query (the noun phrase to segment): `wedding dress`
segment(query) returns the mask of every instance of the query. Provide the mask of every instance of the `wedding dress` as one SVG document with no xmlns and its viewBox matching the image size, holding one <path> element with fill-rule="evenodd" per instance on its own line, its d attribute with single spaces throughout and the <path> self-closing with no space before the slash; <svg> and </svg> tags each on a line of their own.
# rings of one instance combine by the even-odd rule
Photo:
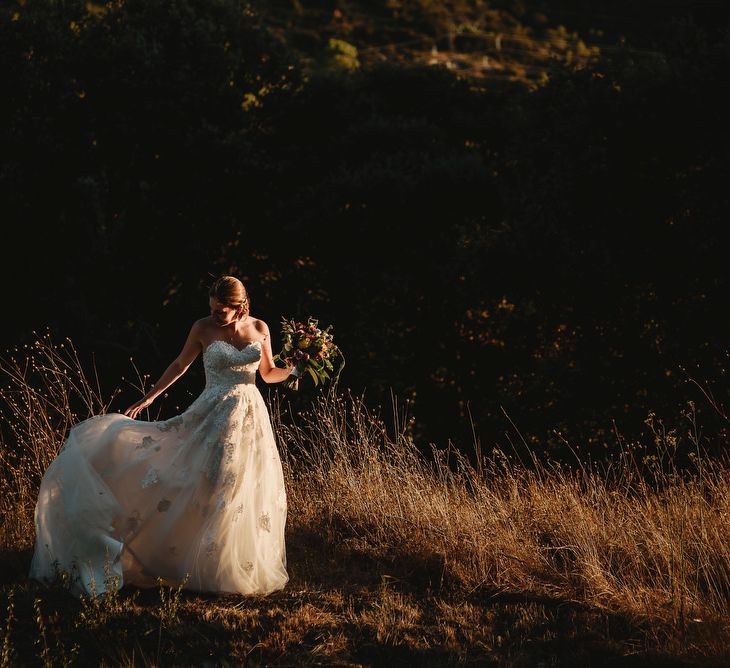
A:
<svg viewBox="0 0 730 668">
<path fill-rule="evenodd" d="M 288 581 L 284 536 L 287 506 L 282 467 L 266 405 L 254 382 L 261 355 L 260 341 L 239 348 L 217 339 L 202 353 L 206 382 L 204 390 L 182 414 L 163 421 L 140 421 L 116 413 L 92 417 L 72 427 L 62 449 L 43 477 L 35 511 L 36 540 L 29 577 L 48 583 L 64 571 L 71 574 L 72 590 L 78 594 L 94 595 L 125 584 L 153 587 L 161 577 L 167 584 L 180 584 L 198 591 L 264 594 L 283 588 Z"/>
</svg>

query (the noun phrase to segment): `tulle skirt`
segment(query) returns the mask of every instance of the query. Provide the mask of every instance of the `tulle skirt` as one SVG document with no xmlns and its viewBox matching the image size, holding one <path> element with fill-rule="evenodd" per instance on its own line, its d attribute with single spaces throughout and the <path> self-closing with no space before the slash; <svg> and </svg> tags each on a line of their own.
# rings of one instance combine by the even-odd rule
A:
<svg viewBox="0 0 730 668">
<path fill-rule="evenodd" d="M 266 405 L 254 383 L 225 389 L 207 388 L 185 412 L 166 421 L 148 422 L 116 414 L 98 415 L 73 426 L 62 449 L 43 477 L 35 510 L 36 542 L 29 576 L 42 581 L 53 581 L 64 572 L 69 575 L 73 592 L 94 595 L 122 585 L 153 586 L 160 581 L 200 591 L 264 594 L 283 588 L 288 581 L 284 536 L 287 506 L 282 468 Z"/>
</svg>

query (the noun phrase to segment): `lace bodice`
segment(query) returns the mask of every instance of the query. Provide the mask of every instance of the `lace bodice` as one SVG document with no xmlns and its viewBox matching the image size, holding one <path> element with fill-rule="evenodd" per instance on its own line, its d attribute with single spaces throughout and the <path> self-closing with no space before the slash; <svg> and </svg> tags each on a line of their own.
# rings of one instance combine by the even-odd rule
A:
<svg viewBox="0 0 730 668">
<path fill-rule="evenodd" d="M 255 375 L 261 359 L 261 342 L 257 341 L 247 344 L 240 349 L 223 340 L 216 340 L 207 347 L 203 354 L 203 359 L 206 381 L 206 389 L 222 389 L 237 385 L 255 383 Z"/>
</svg>

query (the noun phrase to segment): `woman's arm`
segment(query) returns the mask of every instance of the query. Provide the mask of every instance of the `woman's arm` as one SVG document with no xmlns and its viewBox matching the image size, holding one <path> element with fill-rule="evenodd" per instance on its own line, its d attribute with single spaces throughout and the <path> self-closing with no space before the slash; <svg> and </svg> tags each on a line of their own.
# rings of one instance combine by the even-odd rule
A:
<svg viewBox="0 0 730 668">
<path fill-rule="evenodd" d="M 261 348 L 262 353 L 261 359 L 258 369 L 262 379 L 267 383 L 274 383 L 281 382 L 287 379 L 292 372 L 293 366 L 288 366 L 285 368 L 276 367 L 274 363 L 268 325 L 264 322 L 259 320 L 257 330 L 264 335 Z"/>
<path fill-rule="evenodd" d="M 145 395 L 144 397 L 130 406 L 124 411 L 124 415 L 134 418 L 142 410 L 147 407 L 166 389 L 185 373 L 191 364 L 201 352 L 202 346 L 199 334 L 201 329 L 198 321 L 192 326 L 181 352 L 163 373 L 159 379 Z"/>
</svg>

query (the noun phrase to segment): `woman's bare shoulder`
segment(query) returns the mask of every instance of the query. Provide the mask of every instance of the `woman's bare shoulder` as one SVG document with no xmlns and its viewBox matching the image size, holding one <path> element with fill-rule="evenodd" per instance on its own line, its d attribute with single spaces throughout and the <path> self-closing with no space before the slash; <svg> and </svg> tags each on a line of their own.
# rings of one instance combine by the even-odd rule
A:
<svg viewBox="0 0 730 668">
<path fill-rule="evenodd" d="M 191 327 L 191 334 L 196 335 L 204 335 L 212 330 L 213 324 L 211 317 L 207 316 L 194 321 Z"/>
<path fill-rule="evenodd" d="M 251 324 L 258 333 L 263 337 L 269 335 L 269 328 L 266 322 L 261 319 L 252 316 L 248 316 L 251 318 Z"/>
<path fill-rule="evenodd" d="M 206 316 L 194 321 L 192 325 L 192 329 L 196 330 L 200 330 L 205 329 L 210 327 L 212 323 L 212 320 L 210 316 Z"/>
</svg>

